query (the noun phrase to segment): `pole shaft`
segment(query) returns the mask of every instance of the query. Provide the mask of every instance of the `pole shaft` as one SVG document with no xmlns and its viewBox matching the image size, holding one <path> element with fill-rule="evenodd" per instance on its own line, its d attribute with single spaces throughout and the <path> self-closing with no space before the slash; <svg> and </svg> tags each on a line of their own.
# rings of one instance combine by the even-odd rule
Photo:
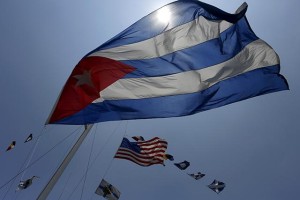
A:
<svg viewBox="0 0 300 200">
<path fill-rule="evenodd" d="M 37 200 L 46 200 L 49 194 L 52 190 L 58 180 L 63 173 L 66 168 L 79 148 L 86 137 L 93 126 L 92 123 L 91 125 L 87 125 L 85 129 L 79 138 L 76 142 L 71 149 L 68 154 L 62 162 L 48 183 L 38 197 Z"/>
</svg>

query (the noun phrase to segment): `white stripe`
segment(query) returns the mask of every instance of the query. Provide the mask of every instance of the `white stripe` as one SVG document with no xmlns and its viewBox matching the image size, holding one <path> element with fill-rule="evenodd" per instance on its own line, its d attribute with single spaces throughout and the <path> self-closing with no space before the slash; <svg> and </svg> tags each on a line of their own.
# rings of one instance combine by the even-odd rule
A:
<svg viewBox="0 0 300 200">
<path fill-rule="evenodd" d="M 125 153 L 129 155 L 135 156 L 137 158 L 144 159 L 148 159 L 149 157 L 149 155 L 145 155 L 138 153 L 135 152 L 130 149 L 126 148 L 120 147 L 117 152 L 116 155 L 118 155 L 120 153 Z"/>
<path fill-rule="evenodd" d="M 117 156 L 119 156 L 118 159 L 127 159 L 134 162 L 139 164 L 145 166 L 149 165 L 149 162 L 147 161 L 143 162 L 145 161 L 139 161 L 131 156 L 119 155 Z"/>
<path fill-rule="evenodd" d="M 273 49 L 263 41 L 259 39 L 247 45 L 241 52 L 231 59 L 222 63 L 209 67 L 200 70 L 183 72 L 181 73 L 158 77 L 140 78 L 120 79 L 99 93 L 101 98 L 94 101 L 93 103 L 101 102 L 105 100 L 138 99 L 174 95 L 185 94 L 197 92 L 204 90 L 221 81 L 256 69 L 279 64 L 279 58 Z"/>
<path fill-rule="evenodd" d="M 202 15 L 200 17 L 188 23 L 181 25 L 169 30 L 162 33 L 150 39 L 135 43 L 108 49 L 95 52 L 88 56 L 100 56 L 117 60 L 136 60 L 154 58 L 162 56 L 180 50 L 188 48 L 207 41 L 219 37 L 220 33 L 229 28 L 232 24 L 226 21 L 210 21 L 205 19 Z"/>
<path fill-rule="evenodd" d="M 167 148 L 167 146 L 163 146 L 165 147 L 160 147 L 148 149 L 141 149 L 141 152 L 144 153 L 149 153 L 156 152 L 160 150 L 165 151 Z"/>
<path fill-rule="evenodd" d="M 148 146 L 140 146 L 141 149 L 145 150 L 149 150 L 155 148 L 163 148 L 163 147 L 167 148 L 167 144 L 162 143 L 164 144 L 160 143 L 158 144 L 156 144 Z"/>
<path fill-rule="evenodd" d="M 166 149 L 164 149 L 164 152 L 156 152 L 144 154 L 140 153 L 137 153 L 131 150 L 126 148 L 120 147 L 116 154 L 117 155 L 119 155 L 119 153 L 125 153 L 129 155 L 135 156 L 136 158 L 145 159 L 149 159 L 149 157 L 163 157 L 164 153 Z"/>
<path fill-rule="evenodd" d="M 137 160 L 137 159 L 141 161 L 137 161 L 140 162 L 152 162 L 150 161 L 155 160 L 157 159 L 161 160 L 162 157 L 163 159 L 163 155 L 152 156 L 149 158 L 143 158 L 134 154 L 130 153 L 132 152 L 122 151 L 118 151 L 120 152 L 117 152 L 115 156 L 124 157 L 129 158 L 129 157 L 134 159 Z M 120 154 L 121 153 L 123 154 Z"/>
<path fill-rule="evenodd" d="M 163 163 L 163 160 L 159 159 L 149 161 L 145 162 L 141 162 L 137 160 L 136 159 L 129 156 L 124 156 L 126 157 L 121 157 L 117 159 L 125 159 L 136 163 L 143 166 L 148 166 L 152 164 L 158 164 Z"/>
<path fill-rule="evenodd" d="M 144 142 L 137 142 L 137 144 L 141 147 L 153 144 L 154 143 L 168 143 L 166 141 L 158 138 L 159 139 L 157 139 L 150 141 L 150 140 L 146 142 L 142 141 Z"/>
<path fill-rule="evenodd" d="M 158 149 L 154 149 L 150 151 L 143 151 L 142 149 L 141 153 L 142 155 L 153 156 L 161 154 L 163 155 L 166 150 L 166 148 L 162 149 L 160 148 L 156 148 Z"/>
</svg>

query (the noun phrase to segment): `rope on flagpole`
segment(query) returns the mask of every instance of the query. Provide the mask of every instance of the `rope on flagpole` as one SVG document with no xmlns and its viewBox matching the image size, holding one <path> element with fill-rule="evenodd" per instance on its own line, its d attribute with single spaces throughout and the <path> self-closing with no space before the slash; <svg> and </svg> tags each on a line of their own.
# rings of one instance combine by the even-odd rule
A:
<svg viewBox="0 0 300 200">
<path fill-rule="evenodd" d="M 63 194 L 68 183 L 71 177 L 72 173 L 70 173 L 67 180 L 61 193 L 60 194 L 60 195 L 58 199 L 59 200 L 61 199 L 62 195 Z"/>
<path fill-rule="evenodd" d="M 100 149 L 95 158 L 88 169 L 89 170 L 90 170 L 97 160 L 98 158 L 101 154 L 107 145 L 108 143 L 111 139 L 114 134 L 115 136 L 115 134 L 117 130 L 120 126 L 122 122 L 119 122 L 119 124 L 115 126 L 115 128 L 109 136 L 105 142 L 102 148 Z M 75 187 L 70 194 L 67 199 L 68 200 L 72 197 L 72 195 L 79 186 L 82 181 L 83 181 L 84 175 L 80 178 L 80 179 Z"/>
<path fill-rule="evenodd" d="M 87 176 L 90 163 L 92 153 L 94 145 L 96 132 L 97 131 L 97 127 L 96 125 L 94 133 L 93 138 L 91 149 L 89 155 L 88 163 L 86 169 L 84 177 L 84 180 L 81 193 L 80 200 L 82 199 L 83 194 L 86 181 Z"/>
<path fill-rule="evenodd" d="M 111 167 L 112 163 L 114 159 L 114 156 L 113 156 L 105 173 L 103 176 L 103 178 L 105 178 L 108 172 Z M 119 146 L 121 145 L 123 139 L 127 132 L 127 129 L 128 121 L 126 121 L 126 125 L 124 133 L 122 137 L 122 139 Z M 118 147 L 115 153 L 115 155 L 118 150 L 120 148 Z"/>
<path fill-rule="evenodd" d="M 114 160 L 114 156 L 113 156 L 109 163 L 109 164 L 103 176 L 101 177 L 104 178 L 105 178 L 108 172 L 111 167 L 112 163 Z M 126 125 L 124 133 L 122 137 L 122 139 L 119 146 L 121 145 L 122 141 L 126 134 L 127 133 L 128 121 L 126 121 Z"/>
<path fill-rule="evenodd" d="M 32 148 L 31 149 L 26 157 L 26 158 L 22 164 L 19 170 L 18 169 L 18 173 L 23 173 L 21 171 L 24 166 L 30 155 L 32 155 L 37 144 L 38 140 L 35 143 L 34 147 Z M 8 189 L 2 199 L 3 200 L 4 200 L 8 193 L 11 189 L 12 185 L 14 184 L 15 180 L 18 177 L 14 177 L 13 180 L 10 185 Z M 42 126 L 44 127 L 39 131 L 39 133 L 37 137 L 38 139 L 44 134 L 46 130 L 46 126 Z M 21 181 L 23 177 L 26 170 L 24 170 L 23 174 L 22 174 L 21 179 Z M 27 168 L 29 163 L 26 164 L 28 165 L 24 168 L 26 169 Z"/>
<path fill-rule="evenodd" d="M 49 153 L 53 150 L 59 145 L 71 136 L 78 131 L 81 127 L 79 127 L 73 131 L 68 135 L 65 137 L 50 149 L 45 153 L 35 160 L 29 165 L 27 166 L 29 167 L 25 168 L 22 170 L 9 180 L 7 182 L 0 186 L 0 190 L 9 183 L 14 180 L 18 176 L 26 170 L 32 166 L 40 160 Z"/>
</svg>

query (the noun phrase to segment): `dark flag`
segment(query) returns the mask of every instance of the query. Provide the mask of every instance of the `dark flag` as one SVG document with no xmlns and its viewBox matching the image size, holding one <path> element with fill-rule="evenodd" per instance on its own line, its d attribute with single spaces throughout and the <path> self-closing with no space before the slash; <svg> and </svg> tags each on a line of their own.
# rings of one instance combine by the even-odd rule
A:
<svg viewBox="0 0 300 200">
<path fill-rule="evenodd" d="M 16 141 L 14 141 L 8 146 L 9 147 L 5 150 L 8 151 L 14 148 L 16 144 Z"/>
<path fill-rule="evenodd" d="M 184 161 L 180 163 L 174 163 L 175 166 L 182 170 L 184 170 L 189 167 L 190 163 L 188 161 Z"/>
<path fill-rule="evenodd" d="M 33 177 L 24 181 L 20 181 L 20 182 L 16 190 L 16 191 L 25 189 L 32 185 L 32 182 L 34 178 L 40 178 L 36 176 L 33 176 Z"/>
<path fill-rule="evenodd" d="M 207 186 L 215 192 L 219 194 L 225 187 L 226 186 L 225 183 L 224 183 L 220 181 L 215 180 L 209 185 Z"/>
<path fill-rule="evenodd" d="M 120 194 L 121 194 L 119 190 L 103 179 L 102 180 L 100 184 L 95 192 L 97 194 L 104 197 L 105 198 L 109 200 L 118 200 L 120 196 Z"/>
<path fill-rule="evenodd" d="M 31 141 L 33 139 L 33 135 L 31 133 L 27 138 L 24 143 Z"/>
<path fill-rule="evenodd" d="M 201 172 L 197 172 L 199 173 L 187 174 L 189 175 L 193 178 L 197 180 L 198 180 L 205 176 L 206 175 L 201 173 Z"/>
<path fill-rule="evenodd" d="M 143 137 L 141 136 L 133 136 L 132 138 L 136 141 L 145 141 Z"/>
<path fill-rule="evenodd" d="M 173 156 L 169 154 L 165 154 L 164 156 L 165 160 L 167 160 L 174 161 L 174 157 Z"/>
</svg>

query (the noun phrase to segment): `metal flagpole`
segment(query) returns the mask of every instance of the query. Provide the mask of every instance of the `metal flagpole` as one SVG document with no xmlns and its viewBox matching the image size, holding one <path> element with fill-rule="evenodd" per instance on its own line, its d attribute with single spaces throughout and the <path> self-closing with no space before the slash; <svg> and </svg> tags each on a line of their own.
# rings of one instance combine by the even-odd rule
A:
<svg viewBox="0 0 300 200">
<path fill-rule="evenodd" d="M 70 151 L 56 171 L 48 183 L 38 197 L 37 200 L 46 200 L 49 194 L 60 177 L 66 168 L 77 151 L 81 145 L 87 135 L 93 126 L 93 124 L 91 124 L 85 126 L 85 129 Z"/>
</svg>

